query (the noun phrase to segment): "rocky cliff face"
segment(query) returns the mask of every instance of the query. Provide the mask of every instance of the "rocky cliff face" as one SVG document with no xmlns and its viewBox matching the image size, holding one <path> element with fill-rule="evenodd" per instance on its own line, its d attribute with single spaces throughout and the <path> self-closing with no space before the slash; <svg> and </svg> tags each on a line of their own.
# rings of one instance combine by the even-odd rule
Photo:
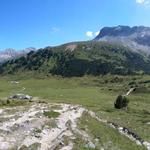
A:
<svg viewBox="0 0 150 150">
<path fill-rule="evenodd" d="M 147 54 L 150 54 L 150 27 L 138 26 L 133 27 L 125 26 L 119 26 L 115 27 L 104 27 L 100 32 L 100 34 L 93 40 L 100 41 L 106 41 L 112 43 L 122 44 L 122 45 L 130 47 L 132 50 L 140 52 L 143 52 Z"/>
</svg>

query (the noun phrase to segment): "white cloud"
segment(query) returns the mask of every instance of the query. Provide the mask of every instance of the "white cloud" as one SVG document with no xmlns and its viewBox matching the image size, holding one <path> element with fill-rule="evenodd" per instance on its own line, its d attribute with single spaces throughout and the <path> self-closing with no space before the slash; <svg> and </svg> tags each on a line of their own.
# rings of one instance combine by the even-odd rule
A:
<svg viewBox="0 0 150 150">
<path fill-rule="evenodd" d="M 150 4 L 150 0 L 136 0 L 136 3 L 141 4 L 147 5 Z"/>
<path fill-rule="evenodd" d="M 98 30 L 96 33 L 95 31 L 95 36 L 98 36 L 100 32 Z"/>
<path fill-rule="evenodd" d="M 136 0 L 136 3 L 142 4 L 145 3 L 145 0 Z"/>
<path fill-rule="evenodd" d="M 86 34 L 87 37 L 93 37 L 93 32 L 91 31 L 87 31 Z"/>
</svg>

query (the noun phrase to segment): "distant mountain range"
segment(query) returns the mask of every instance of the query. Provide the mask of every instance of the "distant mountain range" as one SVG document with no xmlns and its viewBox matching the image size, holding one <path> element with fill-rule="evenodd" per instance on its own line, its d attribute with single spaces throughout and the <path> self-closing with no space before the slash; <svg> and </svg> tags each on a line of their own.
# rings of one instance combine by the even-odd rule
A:
<svg viewBox="0 0 150 150">
<path fill-rule="evenodd" d="M 112 44 L 105 42 L 90 41 L 88 42 L 78 42 L 70 43 L 55 47 L 48 47 L 39 50 L 35 52 L 32 51 L 27 54 L 19 58 L 10 60 L 2 64 L 0 68 L 0 73 L 5 75 L 10 74 L 24 74 L 30 72 L 47 75 L 51 74 L 54 75 L 60 75 L 66 77 L 78 76 L 91 75 L 104 75 L 109 73 L 112 74 L 119 74 L 124 75 L 133 74 L 146 73 L 150 74 L 150 58 L 140 53 L 134 52 L 130 49 L 123 46 L 122 45 Z"/>
<path fill-rule="evenodd" d="M 59 75 L 67 77 L 76 76 L 93 75 L 118 74 L 124 75 L 133 74 L 141 74 L 145 73 L 150 74 L 150 28 L 141 26 L 137 27 L 119 26 L 115 27 L 106 27 L 101 30 L 99 35 L 93 40 L 85 42 L 74 42 L 54 47 L 48 47 L 34 51 L 30 49 L 28 55 L 26 50 L 17 56 L 23 55 L 20 57 L 16 57 L 15 51 L 9 51 L 9 56 L 11 55 L 11 58 L 15 58 L 17 59 L 12 59 L 4 63 L 0 67 L 0 73 L 5 75 L 9 74 L 24 73 L 30 72 L 47 75 L 51 74 L 54 75 Z M 7 50 L 5 54 L 7 55 Z"/>
<path fill-rule="evenodd" d="M 101 30 L 99 34 L 94 40 L 97 41 L 103 41 L 111 43 L 122 44 L 124 46 L 128 46 L 132 50 L 138 52 L 142 52 L 149 55 L 150 53 L 150 27 L 138 26 L 131 27 L 127 26 L 117 26 L 115 27 L 105 27 L 102 29 Z"/>
<path fill-rule="evenodd" d="M 32 47 L 28 48 L 21 50 L 18 51 L 14 49 L 10 48 L 0 51 L 0 63 L 6 62 L 7 61 L 11 59 L 14 59 L 24 55 L 30 52 L 31 51 L 35 51 L 36 49 Z"/>
</svg>

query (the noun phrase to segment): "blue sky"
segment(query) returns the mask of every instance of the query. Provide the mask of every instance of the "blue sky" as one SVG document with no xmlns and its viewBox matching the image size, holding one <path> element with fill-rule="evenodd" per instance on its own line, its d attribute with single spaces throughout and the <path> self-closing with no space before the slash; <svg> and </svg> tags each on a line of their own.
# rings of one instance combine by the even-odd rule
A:
<svg viewBox="0 0 150 150">
<path fill-rule="evenodd" d="M 0 50 L 7 48 L 14 48 L 19 50 L 28 47 L 34 47 L 39 48 L 49 46 L 57 45 L 68 42 L 74 41 L 87 40 L 92 39 L 95 35 L 102 27 L 106 26 L 127 25 L 132 26 L 137 25 L 141 25 L 150 26 L 150 21 L 149 17 L 150 13 L 150 0 L 1 0 L 0 3 Z"/>
</svg>

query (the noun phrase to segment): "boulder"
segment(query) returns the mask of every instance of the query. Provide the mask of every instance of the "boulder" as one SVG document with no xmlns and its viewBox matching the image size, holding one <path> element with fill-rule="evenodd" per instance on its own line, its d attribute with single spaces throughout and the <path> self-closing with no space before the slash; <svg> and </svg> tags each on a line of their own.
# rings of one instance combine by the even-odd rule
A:
<svg viewBox="0 0 150 150">
<path fill-rule="evenodd" d="M 96 148 L 95 144 L 90 141 L 91 142 L 88 142 L 85 146 L 85 148 L 94 149 Z"/>
<path fill-rule="evenodd" d="M 17 94 L 13 95 L 8 98 L 13 99 L 27 100 L 31 100 L 32 98 L 33 97 L 28 95 L 22 94 Z"/>
</svg>

